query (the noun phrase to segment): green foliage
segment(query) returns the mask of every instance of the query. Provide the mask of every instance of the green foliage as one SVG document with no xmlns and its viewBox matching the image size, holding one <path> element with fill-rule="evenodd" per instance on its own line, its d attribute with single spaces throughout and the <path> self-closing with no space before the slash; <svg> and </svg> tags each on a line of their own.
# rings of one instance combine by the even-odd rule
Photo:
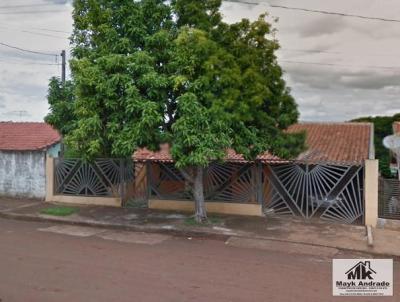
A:
<svg viewBox="0 0 400 302">
<path fill-rule="evenodd" d="M 198 28 L 205 31 L 208 31 L 214 27 L 221 24 L 222 17 L 219 11 L 222 1 L 223 0 L 208 0 L 204 1 L 192 0 L 172 0 L 172 5 L 174 8 L 174 10 L 179 17 L 177 21 L 177 27 L 188 26 Z"/>
<path fill-rule="evenodd" d="M 71 65 L 74 87 L 73 113 L 76 118 L 72 131 L 65 131 L 67 145 L 87 159 L 102 156 L 129 157 L 138 147 L 147 147 L 155 151 L 161 143 L 169 143 L 178 167 L 197 166 L 207 166 L 210 161 L 223 159 L 226 148 L 233 148 L 250 160 L 266 149 L 284 158 L 295 156 L 304 149 L 304 135 L 285 134 L 284 130 L 298 119 L 297 106 L 282 78 L 283 74 L 274 53 L 280 47 L 274 36 L 274 29 L 263 14 L 255 23 L 245 19 L 235 24 L 223 23 L 220 11 L 221 0 L 175 0 L 171 1 L 155 0 L 128 1 L 106 0 L 75 0 L 73 16 L 74 21 L 73 46 Z"/>
<path fill-rule="evenodd" d="M 47 208 L 40 210 L 41 215 L 42 214 L 56 216 L 68 216 L 78 212 L 79 210 L 78 208 L 72 207 L 58 206 L 55 206 Z"/>
<path fill-rule="evenodd" d="M 224 157 L 226 149 L 231 146 L 231 130 L 225 121 L 216 114 L 212 113 L 199 103 L 195 94 L 191 93 L 187 93 L 178 98 L 177 112 L 178 118 L 172 127 L 172 147 L 171 152 L 178 168 L 182 168 L 190 166 L 201 166 L 206 167 L 211 160 L 218 160 Z"/>
<path fill-rule="evenodd" d="M 391 158 L 390 159 L 390 154 L 388 149 L 384 147 L 383 143 L 383 139 L 387 136 L 393 134 L 393 128 L 392 126 L 395 121 L 400 121 L 400 113 L 392 116 L 363 117 L 356 119 L 352 120 L 352 122 L 369 122 L 374 124 L 374 138 L 376 158 L 379 160 L 379 166 L 382 176 L 387 177 L 392 177 L 391 172 L 389 167 Z"/>
<path fill-rule="evenodd" d="M 79 151 L 71 149 L 72 148 L 65 148 L 64 150 L 63 157 L 66 159 L 74 159 L 81 158 L 81 153 L 80 155 Z"/>
<path fill-rule="evenodd" d="M 48 101 L 50 108 L 50 112 L 45 118 L 46 122 L 51 125 L 55 128 L 59 130 L 62 135 L 65 135 L 71 132 L 75 127 L 76 117 L 74 111 L 74 103 L 75 99 L 73 91 L 74 87 L 73 83 L 71 81 L 67 81 L 63 84 L 59 78 L 52 77 L 49 84 L 48 95 Z"/>
</svg>

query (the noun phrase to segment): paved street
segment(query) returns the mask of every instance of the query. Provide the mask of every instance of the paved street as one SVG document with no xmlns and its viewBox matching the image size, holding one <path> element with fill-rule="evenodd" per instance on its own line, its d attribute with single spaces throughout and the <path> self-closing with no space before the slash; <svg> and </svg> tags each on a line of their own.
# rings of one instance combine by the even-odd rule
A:
<svg viewBox="0 0 400 302">
<path fill-rule="evenodd" d="M 319 248 L 309 249 L 303 246 L 291 246 L 285 243 L 271 242 L 259 246 L 237 239 L 228 241 L 193 238 L 178 238 L 165 235 L 136 233 L 72 226 L 8 220 L 0 219 L 0 298 L 2 302 L 21 301 L 108 301 L 169 301 L 173 302 L 186 301 L 379 301 L 400 301 L 400 264 L 396 262 L 394 276 L 396 297 L 383 299 L 349 298 L 333 298 L 331 294 L 331 258 L 359 257 L 363 255 L 345 254 L 330 248 Z"/>
</svg>

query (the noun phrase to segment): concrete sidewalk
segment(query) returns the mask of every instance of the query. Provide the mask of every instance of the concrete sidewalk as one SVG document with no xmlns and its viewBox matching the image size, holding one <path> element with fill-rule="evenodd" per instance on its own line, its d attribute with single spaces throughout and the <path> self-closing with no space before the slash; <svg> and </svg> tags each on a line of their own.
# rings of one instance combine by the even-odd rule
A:
<svg viewBox="0 0 400 302">
<path fill-rule="evenodd" d="M 40 214 L 41 210 L 55 205 L 33 200 L 25 200 L 0 198 L 0 217 L 15 219 L 53 222 L 138 231 L 142 232 L 163 233 L 189 237 L 198 236 L 204 236 L 216 238 L 222 238 L 228 242 L 236 242 L 238 237 L 244 245 L 250 247 L 264 247 L 270 240 L 319 247 L 327 247 L 345 250 L 356 251 L 373 255 L 400 257 L 400 230 L 373 229 L 374 246 L 368 246 L 365 226 L 330 224 L 317 221 L 308 222 L 292 217 L 250 217 L 226 215 L 211 215 L 211 224 L 203 226 L 196 225 L 187 213 L 156 211 L 145 208 L 126 209 L 95 206 L 71 206 L 77 208 L 78 212 L 66 217 L 59 217 Z"/>
</svg>

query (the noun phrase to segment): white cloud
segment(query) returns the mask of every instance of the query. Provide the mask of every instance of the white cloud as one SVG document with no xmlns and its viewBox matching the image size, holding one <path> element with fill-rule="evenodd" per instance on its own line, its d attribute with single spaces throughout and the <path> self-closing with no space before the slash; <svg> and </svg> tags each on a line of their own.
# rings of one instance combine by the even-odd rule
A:
<svg viewBox="0 0 400 302">
<path fill-rule="evenodd" d="M 26 120 L 41 121 L 47 112 L 48 106 L 46 97 L 48 81 L 51 77 L 60 75 L 60 67 L 55 65 L 40 65 L 44 64 L 56 64 L 55 56 L 47 56 L 24 52 L 0 45 L 0 120 Z M 49 4 L 49 6 L 35 6 L 27 8 L 2 9 L 0 17 L 0 42 L 30 50 L 53 54 L 59 54 L 62 49 L 69 49 L 68 34 L 64 33 L 72 31 L 71 5 L 68 1 L 32 0 L 25 0 L 23 5 Z M 58 12 L 34 13 L 22 14 L 22 11 L 28 11 L 53 10 Z M 1 0 L 2 6 L 15 5 L 13 0 Z M 64 31 L 60 32 L 53 32 L 53 30 Z"/>
<path fill-rule="evenodd" d="M 286 72 L 285 76 L 299 105 L 302 120 L 347 120 L 358 116 L 390 114 L 400 112 L 400 69 L 385 69 L 366 67 L 375 66 L 400 67 L 399 46 L 400 24 L 323 15 L 272 8 L 266 5 L 251 6 L 228 2 L 223 3 L 223 12 L 228 22 L 235 22 L 243 18 L 256 19 L 258 15 L 267 11 L 274 17 L 279 17 L 277 36 L 281 43 L 282 49 L 277 55 Z M 42 120 L 47 111 L 47 86 L 49 77 L 61 74 L 58 66 L 28 65 L 26 63 L 54 63 L 54 58 L 24 53 L 0 46 L 0 119 L 6 120 L 13 119 Z M 63 49 L 69 49 L 68 34 L 48 31 L 43 29 L 72 32 L 71 0 L 25 0 L 23 4 L 49 4 L 49 7 L 33 8 L 29 10 L 58 10 L 54 13 L 14 14 L 0 14 L 0 42 L 6 43 L 29 49 L 58 54 Z M 358 0 L 336 1 L 304 0 L 293 1 L 271 0 L 270 3 L 343 12 L 371 16 L 378 16 L 397 19 L 400 6 L 399 0 L 386 0 L 383 6 L 381 0 Z M 314 62 L 343 65 L 344 66 L 326 66 L 286 63 L 287 61 Z M 2 5 L 15 5 L 14 0 L 1 0 Z M 321 50 L 324 52 L 299 52 L 295 50 Z M 27 111 L 29 115 L 17 114 L 21 111 Z"/>
<path fill-rule="evenodd" d="M 242 16 L 254 19 L 267 9 L 272 16 L 279 17 L 277 37 L 280 41 L 282 48 L 277 55 L 286 73 L 285 77 L 299 106 L 302 120 L 342 121 L 365 115 L 382 115 L 400 112 L 400 56 L 398 56 L 400 28 L 400 23 L 371 21 L 272 8 L 266 5 L 251 6 L 232 3 L 224 5 L 226 18 L 231 22 L 240 20 Z M 378 0 L 321 1 L 317 0 L 305 0 L 291 1 L 275 0 L 267 2 L 284 5 L 363 15 L 397 19 L 400 3 L 395 0 L 386 0 L 384 5 Z M 341 66 L 330 66 L 287 63 L 283 61 L 312 62 L 326 64 L 336 64 Z M 294 50 L 322 50 L 322 53 L 310 52 L 300 52 Z M 371 66 L 399 67 L 395 69 L 374 68 Z"/>
</svg>

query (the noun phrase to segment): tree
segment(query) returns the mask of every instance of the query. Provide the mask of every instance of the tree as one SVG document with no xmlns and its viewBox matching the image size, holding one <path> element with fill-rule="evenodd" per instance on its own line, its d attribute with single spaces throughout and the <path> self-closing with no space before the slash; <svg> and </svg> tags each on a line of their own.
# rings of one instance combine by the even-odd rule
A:
<svg viewBox="0 0 400 302">
<path fill-rule="evenodd" d="M 74 95 L 73 91 L 74 87 L 72 81 L 67 81 L 63 84 L 59 78 L 52 77 L 50 80 L 48 92 L 49 114 L 45 118 L 45 122 L 51 125 L 61 133 L 62 135 L 66 135 L 72 132 L 75 127 L 76 117 L 74 113 Z"/>
<path fill-rule="evenodd" d="M 304 149 L 304 134 L 287 134 L 284 130 L 298 119 L 297 106 L 282 78 L 283 74 L 274 53 L 280 46 L 273 36 L 275 31 L 262 15 L 255 23 L 245 20 L 231 25 L 223 22 L 219 11 L 222 0 L 175 0 L 171 1 L 155 0 L 130 1 L 104 0 L 74 0 L 73 58 L 70 63 L 75 86 L 75 113 L 77 117 L 77 126 L 66 138 L 67 143 L 88 159 L 98 156 L 130 156 L 139 146 L 157 150 L 161 143 L 169 143 L 175 163 L 191 186 L 196 205 L 195 219 L 200 222 L 207 220 L 204 203 L 203 184 L 204 169 L 213 161 L 223 160 L 227 148 L 232 148 L 249 159 L 254 159 L 258 154 L 267 150 L 285 158 L 296 155 Z"/>
</svg>

